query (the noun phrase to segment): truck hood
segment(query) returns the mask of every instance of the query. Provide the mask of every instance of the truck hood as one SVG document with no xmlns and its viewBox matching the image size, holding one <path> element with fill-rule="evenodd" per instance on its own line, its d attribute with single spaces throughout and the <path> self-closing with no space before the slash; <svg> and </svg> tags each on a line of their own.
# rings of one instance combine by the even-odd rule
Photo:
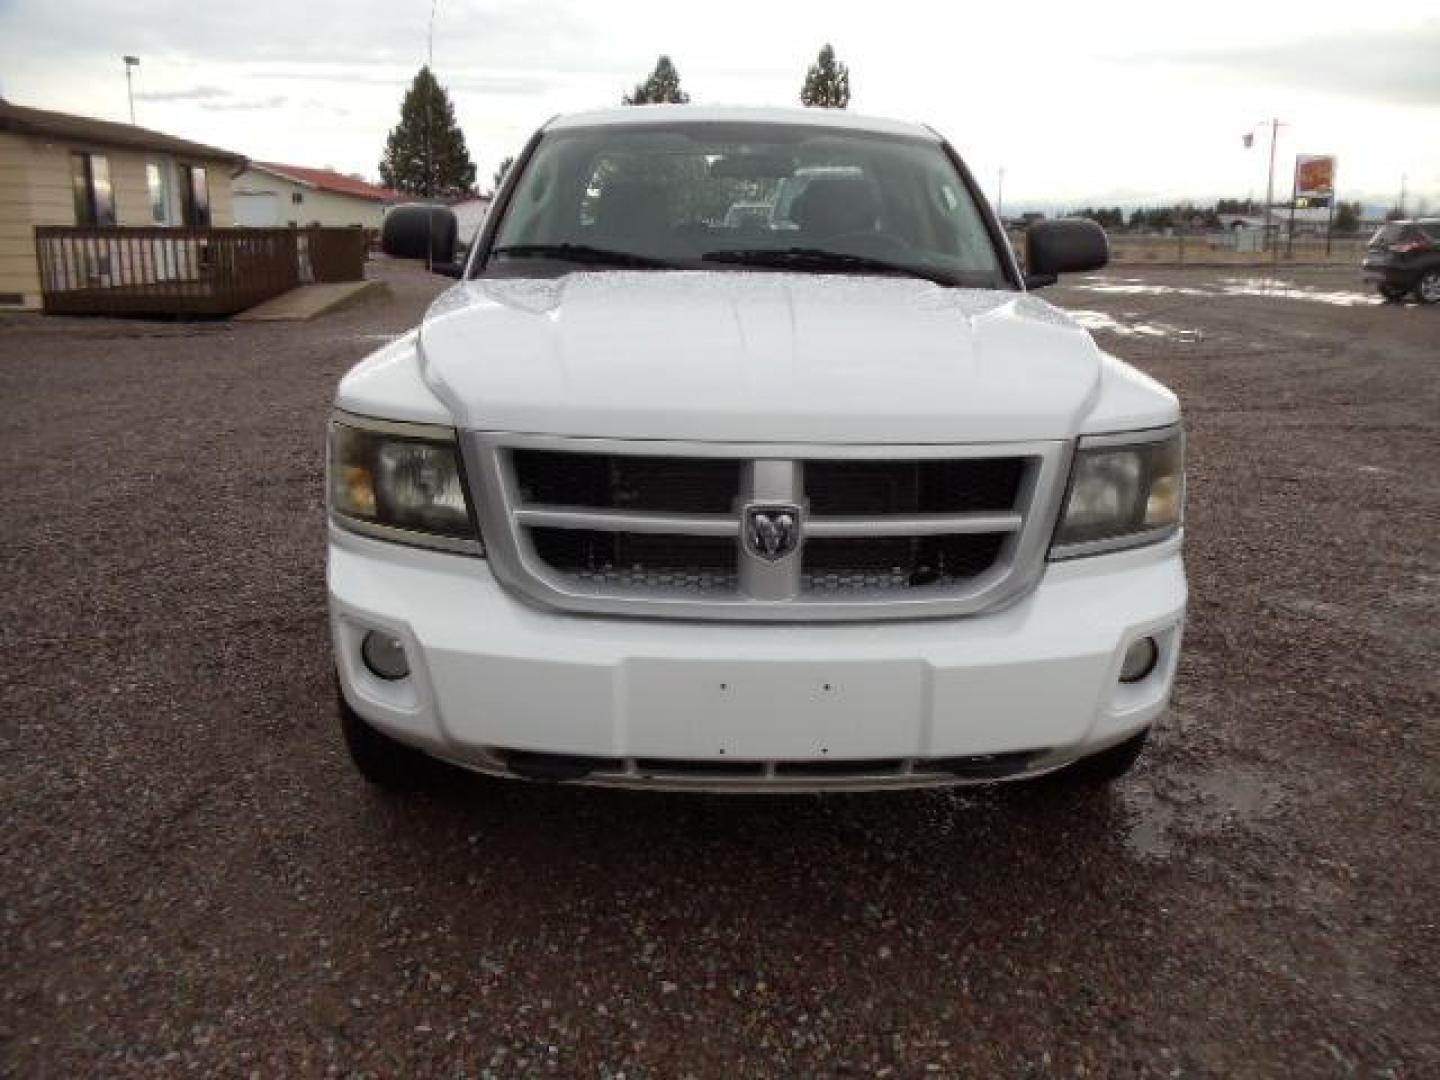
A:
<svg viewBox="0 0 1440 1080">
<path fill-rule="evenodd" d="M 763 442 L 898 443 L 1001 441 L 1066 438 L 1076 435 L 1103 386 L 1104 360 L 1087 331 L 1045 301 L 1013 292 L 950 289 L 917 279 L 755 272 L 605 272 L 576 272 L 554 279 L 479 279 L 455 286 L 434 303 L 420 328 L 419 347 L 424 379 L 462 428 L 597 437 Z"/>
</svg>

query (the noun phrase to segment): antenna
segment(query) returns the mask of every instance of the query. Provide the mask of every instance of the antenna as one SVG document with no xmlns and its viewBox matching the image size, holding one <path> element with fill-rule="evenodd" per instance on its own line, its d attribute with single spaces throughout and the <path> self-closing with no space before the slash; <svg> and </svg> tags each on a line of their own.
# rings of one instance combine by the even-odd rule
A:
<svg viewBox="0 0 1440 1080">
<path fill-rule="evenodd" d="M 425 88 L 425 193 L 427 201 L 430 205 L 426 212 L 427 230 L 427 269 L 434 271 L 434 247 L 433 238 L 434 216 L 434 180 L 432 121 L 432 106 L 433 96 L 427 84 Z M 434 81 L 433 60 L 433 35 L 436 11 L 438 0 L 432 0 L 427 33 L 427 49 L 426 72 Z"/>
</svg>

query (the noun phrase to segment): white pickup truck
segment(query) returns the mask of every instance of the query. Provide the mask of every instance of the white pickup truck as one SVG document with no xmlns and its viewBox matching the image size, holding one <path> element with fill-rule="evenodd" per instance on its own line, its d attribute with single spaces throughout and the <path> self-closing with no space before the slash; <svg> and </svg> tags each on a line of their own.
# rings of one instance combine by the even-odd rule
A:
<svg viewBox="0 0 1440 1080">
<path fill-rule="evenodd" d="M 1043 222 L 1029 233 L 1024 273 L 960 157 L 930 128 L 837 112 L 657 106 L 555 118 L 527 144 L 457 277 L 415 330 L 361 362 L 341 380 L 328 432 L 329 598 L 343 733 L 355 764 L 369 781 L 400 788 L 423 781 L 431 757 L 497 776 L 624 786 L 744 792 L 900 788 L 1057 776 L 1104 783 L 1128 770 L 1171 695 L 1187 598 L 1181 550 L 1184 485 L 1179 407 L 1173 393 L 1099 349 L 1086 330 L 1028 290 L 1106 262 L 1105 234 L 1088 221 Z M 809 178 L 781 227 L 730 207 L 767 202 L 801 171 Z"/>
</svg>

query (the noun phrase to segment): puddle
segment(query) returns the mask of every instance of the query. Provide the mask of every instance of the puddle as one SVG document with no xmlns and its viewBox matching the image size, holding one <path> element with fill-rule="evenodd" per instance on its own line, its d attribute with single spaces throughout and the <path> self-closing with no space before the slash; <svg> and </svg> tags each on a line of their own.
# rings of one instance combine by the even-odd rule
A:
<svg viewBox="0 0 1440 1080">
<path fill-rule="evenodd" d="M 1187 839 L 1218 836 L 1240 824 L 1271 816 L 1280 808 L 1286 796 L 1285 788 L 1276 780 L 1249 770 L 1231 768 L 1200 773 L 1182 781 L 1177 789 L 1168 790 L 1162 795 L 1151 789 L 1137 788 L 1124 791 L 1122 798 L 1129 813 L 1125 841 L 1127 847 L 1134 855 L 1153 860 L 1165 860 L 1175 854 L 1176 847 Z"/>
<path fill-rule="evenodd" d="M 1173 807 L 1159 800 L 1152 791 L 1140 789 L 1125 794 L 1123 799 L 1130 813 L 1124 840 L 1125 846 L 1135 855 L 1147 860 L 1164 861 L 1173 854 L 1175 845 L 1174 837 L 1176 812 Z"/>
<path fill-rule="evenodd" d="M 1374 306 L 1383 302 L 1379 296 L 1358 291 L 1329 291 L 1267 278 L 1229 278 L 1221 280 L 1219 287 L 1221 295 L 1238 296 L 1251 296 L 1300 300 L 1342 306 Z"/>
<path fill-rule="evenodd" d="M 1091 279 L 1083 284 L 1076 284 L 1074 288 L 1101 293 L 1143 295 L 1210 295 L 1204 288 L 1186 286 L 1171 286 L 1144 282 L 1134 279 L 1117 280 L 1111 279 Z"/>
<path fill-rule="evenodd" d="M 1175 286 L 1148 282 L 1134 278 L 1090 277 L 1071 287 L 1079 290 L 1103 294 L 1206 297 L 1249 296 L 1297 300 L 1341 306 L 1373 306 L 1382 303 L 1381 297 L 1367 292 L 1348 290 L 1328 290 L 1267 277 L 1232 277 L 1198 286 Z"/>
<path fill-rule="evenodd" d="M 1125 313 L 1118 315 L 1092 310 L 1078 310 L 1070 309 L 1066 312 L 1077 322 L 1089 331 L 1104 331 L 1124 337 L 1140 337 L 1166 339 L 1188 342 L 1200 341 L 1203 335 L 1199 329 L 1178 327 L 1167 323 L 1151 321 L 1142 321 L 1139 313 Z"/>
<path fill-rule="evenodd" d="M 1278 784 L 1257 776 L 1228 770 L 1214 772 L 1197 779 L 1195 787 L 1207 814 L 1226 820 L 1250 818 L 1267 815 L 1277 808 L 1282 798 L 1282 790 Z"/>
<path fill-rule="evenodd" d="M 1309 597 L 1294 595 L 1276 597 L 1275 602 L 1277 606 L 1299 615 L 1326 618 L 1346 618 L 1350 614 L 1347 608 L 1330 602 Z"/>
</svg>

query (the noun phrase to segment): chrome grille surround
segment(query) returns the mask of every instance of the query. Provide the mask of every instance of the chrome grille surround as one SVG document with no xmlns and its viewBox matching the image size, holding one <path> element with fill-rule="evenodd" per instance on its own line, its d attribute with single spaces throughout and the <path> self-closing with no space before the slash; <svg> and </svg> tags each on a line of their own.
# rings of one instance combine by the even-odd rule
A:
<svg viewBox="0 0 1440 1080">
<path fill-rule="evenodd" d="M 493 432 L 466 432 L 460 439 L 492 570 L 502 584 L 538 606 L 561 611 L 699 620 L 798 622 L 950 617 L 998 608 L 1028 591 L 1039 580 L 1064 494 L 1074 444 L 1068 440 L 978 444 L 871 444 L 719 443 L 567 437 Z M 510 460 L 513 451 L 535 449 L 572 454 L 631 455 L 647 458 L 721 458 L 741 461 L 738 489 L 728 513 L 683 513 L 543 504 L 525 501 Z M 1023 457 L 1025 465 L 1012 509 L 917 514 L 815 515 L 808 512 L 803 479 L 805 461 L 930 461 Z M 892 568 L 810 569 L 803 564 L 806 540 L 962 537 L 1000 537 L 998 555 L 975 575 L 913 585 Z M 734 544 L 734 576 L 726 570 L 611 566 L 574 571 L 558 570 L 538 555 L 534 530 L 709 538 Z M 749 551 L 741 533 L 748 506 L 792 505 L 801 508 L 800 545 L 793 555 L 771 562 Z"/>
</svg>

